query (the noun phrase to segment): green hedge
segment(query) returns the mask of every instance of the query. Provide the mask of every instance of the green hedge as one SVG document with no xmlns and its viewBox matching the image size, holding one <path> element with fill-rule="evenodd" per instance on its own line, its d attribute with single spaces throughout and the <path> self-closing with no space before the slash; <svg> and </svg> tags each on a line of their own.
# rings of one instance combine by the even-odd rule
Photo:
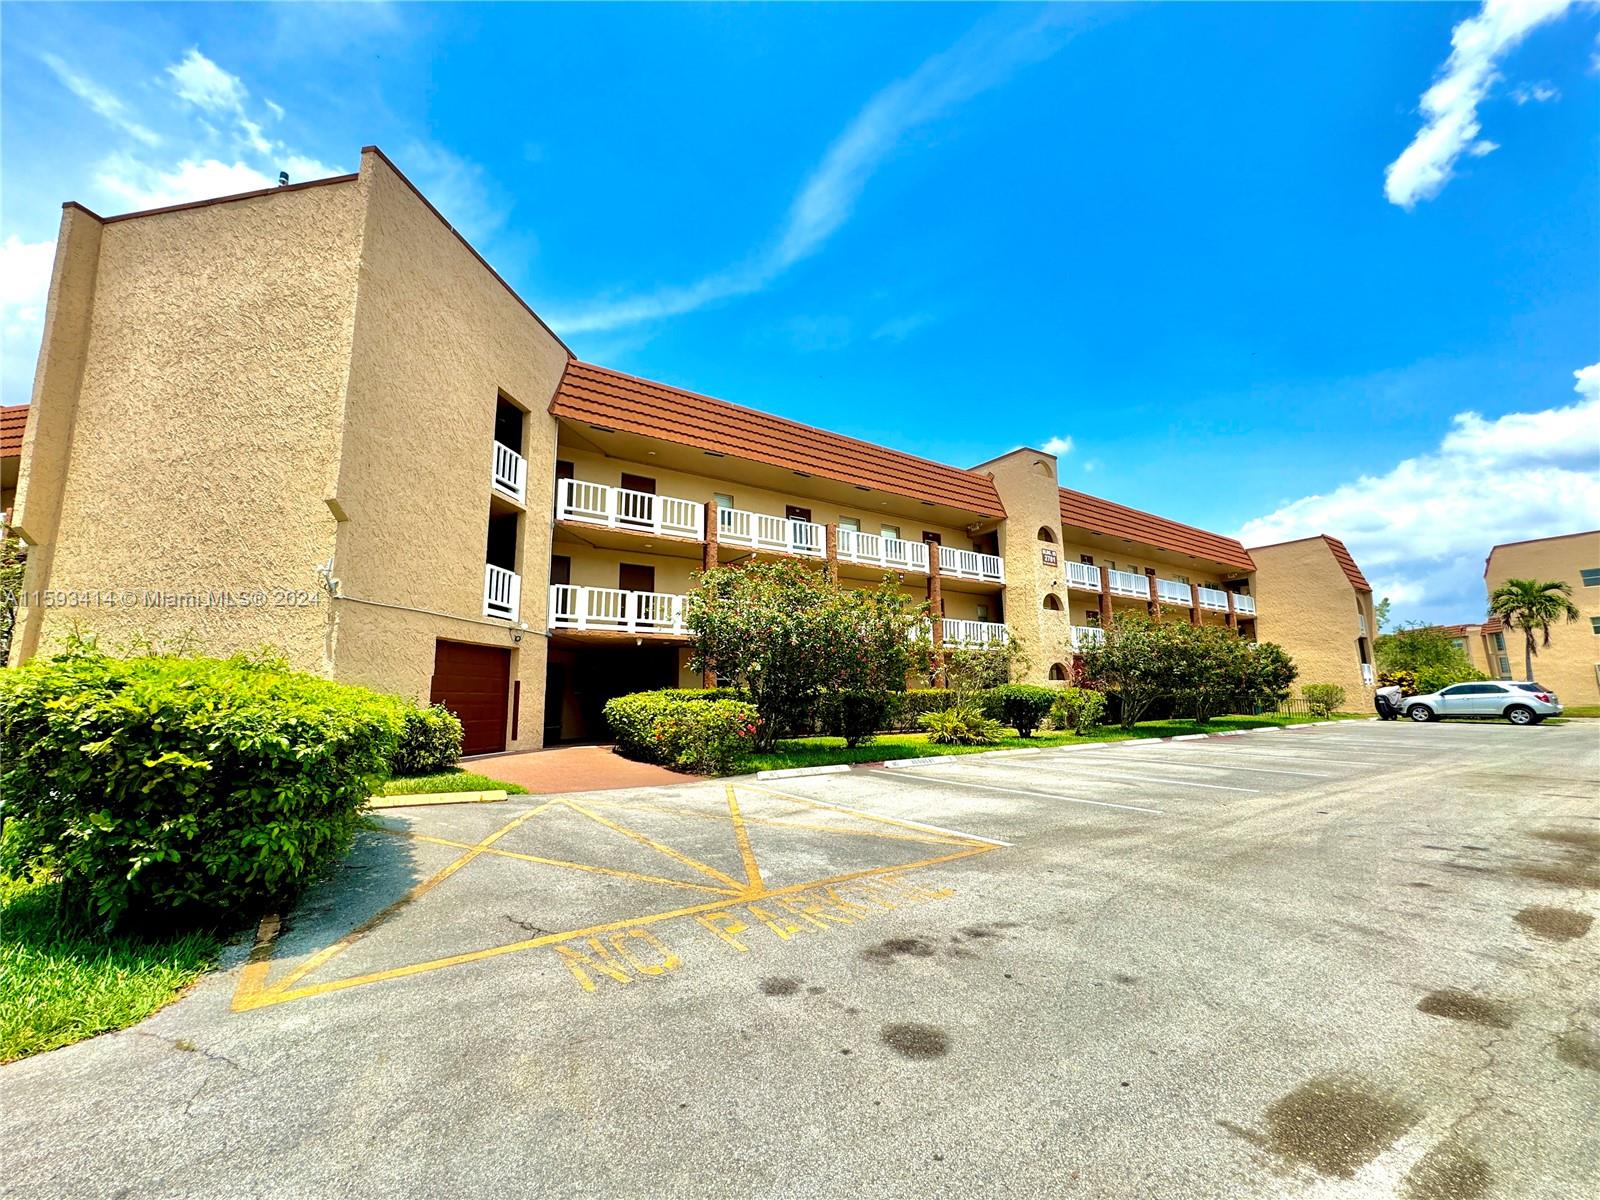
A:
<svg viewBox="0 0 1600 1200">
<path fill-rule="evenodd" d="M 52 659 L 36 659 L 0 674 L 0 741 L 6 749 L 0 782 L 7 804 L 6 870 L 16 876 L 43 867 L 61 880 L 64 917 L 111 926 L 139 922 L 168 926 L 247 916 L 289 900 L 319 871 L 342 855 L 353 837 L 359 812 L 395 751 L 408 706 L 395 699 L 291 670 L 280 660 L 186 658 L 150 655 L 115 660 L 81 644 Z"/>
<path fill-rule="evenodd" d="M 613 733 L 617 751 L 627 757 L 705 774 L 724 774 L 752 750 L 760 719 L 754 706 L 739 700 L 707 697 L 711 692 L 688 693 L 680 689 L 630 694 L 614 698 L 606 703 L 602 713 Z"/>
<path fill-rule="evenodd" d="M 395 751 L 389 762 L 390 774 L 397 776 L 415 776 L 435 774 L 455 766 L 461 755 L 464 733 L 460 720 L 441 704 L 426 708 L 408 708 L 405 712 L 403 725 Z"/>
<path fill-rule="evenodd" d="M 1054 690 L 1041 686 L 1021 684 L 1008 684 L 990 689 L 982 694 L 981 703 L 984 714 L 991 719 L 1015 728 L 1021 737 L 1028 739 L 1050 714 L 1058 693 Z"/>
</svg>

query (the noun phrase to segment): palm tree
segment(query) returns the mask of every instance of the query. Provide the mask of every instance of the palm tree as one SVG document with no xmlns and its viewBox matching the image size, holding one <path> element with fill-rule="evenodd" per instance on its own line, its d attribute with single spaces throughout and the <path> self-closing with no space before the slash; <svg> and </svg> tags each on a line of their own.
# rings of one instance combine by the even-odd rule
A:
<svg viewBox="0 0 1600 1200">
<path fill-rule="evenodd" d="M 1565 582 L 1510 579 L 1491 594 L 1489 604 L 1490 615 L 1499 616 L 1508 628 L 1521 628 L 1525 636 L 1526 681 L 1533 681 L 1533 659 L 1536 654 L 1535 632 L 1542 633 L 1542 646 L 1549 647 L 1551 624 L 1564 618 L 1567 622 L 1576 622 L 1581 614 L 1571 600 L 1571 586 Z"/>
</svg>

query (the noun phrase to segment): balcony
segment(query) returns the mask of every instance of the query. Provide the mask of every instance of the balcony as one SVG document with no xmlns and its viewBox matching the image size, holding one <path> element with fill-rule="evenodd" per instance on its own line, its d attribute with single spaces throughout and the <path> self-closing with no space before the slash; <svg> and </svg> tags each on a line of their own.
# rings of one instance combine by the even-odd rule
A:
<svg viewBox="0 0 1600 1200">
<path fill-rule="evenodd" d="M 938 550 L 941 576 L 995 583 L 1004 583 L 1003 562 L 998 556 L 940 546 Z"/>
<path fill-rule="evenodd" d="M 826 552 L 825 528 L 821 524 L 778 517 L 729 508 L 718 508 L 717 513 L 718 543 L 821 558 Z"/>
<path fill-rule="evenodd" d="M 1071 633 L 1073 646 L 1078 650 L 1089 646 L 1104 644 L 1104 629 L 1097 626 L 1072 626 Z"/>
<path fill-rule="evenodd" d="M 1223 590 L 1201 586 L 1197 589 L 1200 608 L 1215 611 L 1225 612 L 1229 611 L 1228 593 Z"/>
<path fill-rule="evenodd" d="M 525 503 L 526 487 L 526 460 L 514 449 L 496 440 L 493 444 L 493 456 L 491 476 L 491 485 L 493 490 L 521 504 Z"/>
<path fill-rule="evenodd" d="M 1361 668 L 1361 675 L 1364 683 L 1369 686 L 1374 685 L 1374 669 L 1371 663 L 1364 662 L 1360 664 Z"/>
<path fill-rule="evenodd" d="M 1190 585 L 1176 581 L 1157 578 L 1155 582 L 1158 602 L 1188 607 L 1192 605 L 1192 594 Z"/>
<path fill-rule="evenodd" d="M 569 479 L 559 480 L 555 519 L 634 532 L 704 540 L 704 505 L 693 501 Z"/>
<path fill-rule="evenodd" d="M 1107 574 L 1110 594 L 1148 600 L 1150 595 L 1147 577 L 1140 574 L 1111 569 Z"/>
<path fill-rule="evenodd" d="M 1009 640 L 1008 628 L 1002 623 L 944 618 L 941 623 L 941 637 L 943 644 L 980 648 L 1003 645 Z"/>
<path fill-rule="evenodd" d="M 1256 612 L 1255 600 L 1251 596 L 1235 592 L 1232 596 L 1234 611 L 1239 616 L 1254 616 Z"/>
<path fill-rule="evenodd" d="M 519 619 L 520 593 L 520 576 L 509 570 L 486 563 L 485 574 L 483 616 L 515 622 Z"/>
<path fill-rule="evenodd" d="M 630 591 L 617 589 L 558 584 L 550 586 L 549 607 L 549 629 L 685 635 L 687 631 L 683 621 L 684 597 L 676 594 Z"/>
<path fill-rule="evenodd" d="M 1069 588 L 1076 588 L 1099 593 L 1101 586 L 1101 576 L 1099 566 L 1070 561 L 1065 564 L 1066 581 Z"/>
<path fill-rule="evenodd" d="M 838 557 L 840 561 L 880 567 L 890 570 L 927 573 L 929 568 L 928 546 L 921 542 L 911 542 L 841 528 L 838 533 Z"/>
</svg>

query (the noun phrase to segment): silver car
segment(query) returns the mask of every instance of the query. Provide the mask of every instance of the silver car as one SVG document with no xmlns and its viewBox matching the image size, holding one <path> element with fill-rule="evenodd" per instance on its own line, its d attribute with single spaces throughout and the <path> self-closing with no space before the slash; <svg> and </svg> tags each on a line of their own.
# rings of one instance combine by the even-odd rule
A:
<svg viewBox="0 0 1600 1200">
<path fill-rule="evenodd" d="M 1455 684 L 1433 693 L 1408 697 L 1402 701 L 1402 712 L 1413 721 L 1425 722 L 1447 717 L 1503 717 L 1515 725 L 1532 725 L 1564 711 L 1556 694 L 1537 683 L 1498 681 Z"/>
</svg>

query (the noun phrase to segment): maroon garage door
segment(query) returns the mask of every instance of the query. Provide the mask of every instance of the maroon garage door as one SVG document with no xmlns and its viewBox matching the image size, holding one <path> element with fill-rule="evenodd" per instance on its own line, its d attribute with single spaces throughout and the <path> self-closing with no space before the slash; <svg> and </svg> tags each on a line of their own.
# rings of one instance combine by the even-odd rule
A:
<svg viewBox="0 0 1600 1200">
<path fill-rule="evenodd" d="M 511 652 L 507 649 L 479 646 L 441 640 L 437 642 L 430 696 L 431 702 L 442 704 L 460 718 L 464 728 L 463 754 L 475 754 L 505 750 Z"/>
</svg>

